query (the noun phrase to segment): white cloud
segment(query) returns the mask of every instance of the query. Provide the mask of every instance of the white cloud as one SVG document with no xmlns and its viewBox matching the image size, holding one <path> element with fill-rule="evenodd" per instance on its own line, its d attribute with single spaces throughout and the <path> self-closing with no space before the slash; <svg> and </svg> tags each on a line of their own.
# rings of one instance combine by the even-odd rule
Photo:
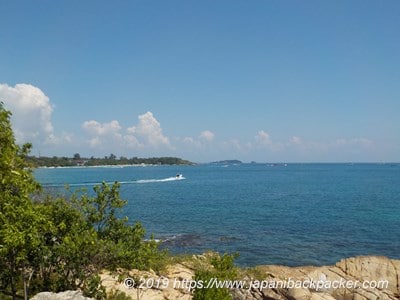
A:
<svg viewBox="0 0 400 300">
<path fill-rule="evenodd" d="M 92 120 L 84 123 L 83 127 L 90 137 L 88 141 L 91 146 L 100 150 L 105 151 L 104 146 L 108 146 L 109 151 L 119 153 L 131 149 L 140 150 L 147 155 L 151 153 L 161 153 L 165 156 L 165 150 L 169 150 L 176 155 L 185 157 L 194 156 L 207 158 L 216 157 L 221 158 L 229 154 L 239 157 L 246 157 L 251 160 L 258 159 L 284 159 L 288 157 L 304 160 L 326 159 L 330 157 L 345 157 L 349 153 L 362 153 L 366 150 L 373 148 L 373 142 L 365 138 L 340 138 L 331 140 L 319 141 L 306 140 L 299 136 L 293 136 L 286 140 L 277 141 L 271 138 L 270 134 L 264 130 L 259 130 L 252 140 L 242 141 L 236 138 L 225 140 L 217 140 L 215 134 L 210 130 L 202 130 L 197 137 L 186 136 L 181 138 L 175 137 L 170 138 L 164 135 L 161 125 L 150 111 L 138 117 L 137 125 L 123 129 L 117 120 L 106 123 L 101 123 Z M 207 152 L 207 156 L 202 154 Z M 160 150 L 162 152 L 154 152 Z"/>
<path fill-rule="evenodd" d="M 369 148 L 373 147 L 374 144 L 372 140 L 365 138 L 353 138 L 349 139 L 339 138 L 333 143 L 335 146 L 344 147 L 352 146 L 353 147 Z"/>
<path fill-rule="evenodd" d="M 82 127 L 90 137 L 88 141 L 89 145 L 93 148 L 100 147 L 104 145 L 113 145 L 121 143 L 122 139 L 122 136 L 120 132 L 122 128 L 118 121 L 114 120 L 108 123 L 100 123 L 94 120 L 90 120 L 83 123 Z"/>
<path fill-rule="evenodd" d="M 197 139 L 192 137 L 183 137 L 185 138 L 181 138 L 177 139 L 178 145 L 180 141 L 182 144 L 180 148 L 184 148 L 187 150 L 193 151 L 197 151 L 202 148 L 203 148 L 203 144 Z"/>
<path fill-rule="evenodd" d="M 299 149 L 304 149 L 312 151 L 313 150 L 327 150 L 332 149 L 343 148 L 341 149 L 350 148 L 361 147 L 368 148 L 373 146 L 373 141 L 366 138 L 338 138 L 334 140 L 320 141 L 308 141 L 294 135 L 287 144 L 287 146 L 295 146 Z"/>
<path fill-rule="evenodd" d="M 277 141 L 271 138 L 270 134 L 264 130 L 259 130 L 256 135 L 242 142 L 236 137 L 226 140 L 218 140 L 212 130 L 203 130 L 197 135 L 180 138 L 169 137 L 164 134 L 160 123 L 150 111 L 138 116 L 136 124 L 130 127 L 124 127 L 116 120 L 103 123 L 93 120 L 83 122 L 82 127 L 85 137 L 80 133 L 71 134 L 65 132 L 56 136 L 52 122 L 53 106 L 48 96 L 39 88 L 29 84 L 18 84 L 11 86 L 4 84 L 0 84 L 0 101 L 4 102 L 6 108 L 13 113 L 11 120 L 16 138 L 18 143 L 32 142 L 34 147 L 50 155 L 61 154 L 68 154 L 64 151 L 88 151 L 81 146 L 83 139 L 87 139 L 85 144 L 90 146 L 89 153 L 95 152 L 105 154 L 112 152 L 118 154 L 132 153 L 144 155 L 169 155 L 171 154 L 198 157 L 202 157 L 206 160 L 215 157 L 223 158 L 226 154 L 241 157 L 247 157 L 252 160 L 257 158 L 280 159 L 287 157 L 294 157 L 299 160 L 329 160 L 334 157 L 344 160 L 356 157 L 368 157 L 376 152 L 375 142 L 365 137 L 343 138 L 319 140 L 308 140 L 298 136 L 293 136 L 286 140 Z"/>
<path fill-rule="evenodd" d="M 272 140 L 271 142 L 270 135 L 268 133 L 263 130 L 260 130 L 255 137 L 256 142 L 261 145 L 272 145 Z"/>
<path fill-rule="evenodd" d="M 255 137 L 256 143 L 255 147 L 268 149 L 272 151 L 277 152 L 281 151 L 285 149 L 285 145 L 284 144 L 280 142 L 273 142 L 269 134 L 269 133 L 263 130 L 260 130 Z"/>
<path fill-rule="evenodd" d="M 208 142 L 208 143 L 213 141 L 215 137 L 215 134 L 212 132 L 208 130 L 204 130 L 206 131 L 202 131 L 199 136 L 199 140 L 200 140 L 204 142 Z"/>
<path fill-rule="evenodd" d="M 17 84 L 13 87 L 6 84 L 0 84 L 0 101 L 4 102 L 6 108 L 12 112 L 11 122 L 12 122 L 14 132 L 18 143 L 30 142 L 34 144 L 51 143 L 56 140 L 51 119 L 53 108 L 48 97 L 38 88 L 29 84 Z"/>
<path fill-rule="evenodd" d="M 134 135 L 128 134 L 123 136 L 126 146 L 131 149 L 136 149 L 143 148 L 144 146 L 143 144 L 139 142 L 139 141 Z"/>
<path fill-rule="evenodd" d="M 182 142 L 185 147 L 189 147 L 193 150 L 201 150 L 207 147 L 211 146 L 211 144 L 214 140 L 215 139 L 215 135 L 212 131 L 208 130 L 201 131 L 197 138 L 190 137 L 178 138 L 177 139 L 177 143 Z"/>
<path fill-rule="evenodd" d="M 169 138 L 164 135 L 160 124 L 150 111 L 144 114 L 139 116 L 137 125 L 123 129 L 119 122 L 116 120 L 106 123 L 101 123 L 94 120 L 83 122 L 82 127 L 88 136 L 87 143 L 93 148 L 100 150 L 112 152 L 123 153 L 127 152 L 129 149 L 142 150 L 155 150 L 162 148 L 172 149 Z"/>
<path fill-rule="evenodd" d="M 121 137 L 120 131 L 122 127 L 120 125 L 118 121 L 114 120 L 108 123 L 104 123 L 102 124 L 94 120 L 90 120 L 92 121 L 87 121 L 83 123 L 82 128 L 88 132 L 89 134 L 97 136 L 110 136 Z"/>
<path fill-rule="evenodd" d="M 170 142 L 168 138 L 164 135 L 160 124 L 157 119 L 153 116 L 152 112 L 147 112 L 144 114 L 139 116 L 139 123 L 135 126 L 128 128 L 127 131 L 131 136 L 130 138 L 131 140 L 133 135 L 141 144 L 146 145 L 153 147 L 157 147 L 164 146 L 171 147 Z"/>
<path fill-rule="evenodd" d="M 0 101 L 4 102 L 5 108 L 12 112 L 11 120 L 12 126 L 16 140 L 18 144 L 29 142 L 33 144 L 33 148 L 43 152 L 52 151 L 59 146 L 66 148 L 67 144 L 72 144 L 74 138 L 73 134 L 65 132 L 59 135 L 55 134 L 53 125 L 51 119 L 53 111 L 53 107 L 48 96 L 39 88 L 29 84 L 20 83 L 13 87 L 6 84 L 0 84 Z M 47 153 L 51 155 L 55 153 Z"/>
<path fill-rule="evenodd" d="M 374 144 L 372 140 L 365 138 L 356 138 L 352 140 L 354 141 L 353 142 L 360 145 L 367 147 L 372 147 Z"/>
<path fill-rule="evenodd" d="M 300 137 L 294 136 L 290 139 L 290 143 L 296 145 L 301 145 L 303 144 L 303 140 Z"/>
</svg>

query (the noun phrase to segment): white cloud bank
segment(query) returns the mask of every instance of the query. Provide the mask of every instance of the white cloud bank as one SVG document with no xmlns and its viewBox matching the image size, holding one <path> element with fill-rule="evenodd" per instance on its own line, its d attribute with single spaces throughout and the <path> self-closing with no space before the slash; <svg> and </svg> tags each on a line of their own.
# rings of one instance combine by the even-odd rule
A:
<svg viewBox="0 0 400 300">
<path fill-rule="evenodd" d="M 192 151 L 203 150 L 208 147 L 209 148 L 217 145 L 213 143 L 215 139 L 215 135 L 212 131 L 208 130 L 204 130 L 196 137 L 190 137 L 178 138 L 176 139 L 178 143 L 182 143 L 183 147 L 186 147 Z"/>
<path fill-rule="evenodd" d="M 87 121 L 82 124 L 82 126 L 88 137 L 87 141 L 90 146 L 97 149 L 112 152 L 125 152 L 129 150 L 167 150 L 165 149 L 172 150 L 173 148 L 168 137 L 164 135 L 160 124 L 151 112 L 146 112 L 145 114 L 139 115 L 137 124 L 133 126 L 123 129 L 119 122 L 116 119 L 108 123 L 100 123 L 94 120 Z"/>
<path fill-rule="evenodd" d="M 216 134 L 210 130 L 201 131 L 197 136 L 180 138 L 176 137 L 169 137 L 164 134 L 160 123 L 150 111 L 138 116 L 138 121 L 132 126 L 124 128 L 118 120 L 102 123 L 92 119 L 82 124 L 83 136 L 81 131 L 74 134 L 65 133 L 61 135 L 56 135 L 51 119 L 54 107 L 49 98 L 41 89 L 32 85 L 23 83 L 14 85 L 0 84 L 0 99 L 13 114 L 11 118 L 14 132 L 18 143 L 30 142 L 37 148 L 48 155 L 71 155 L 76 152 L 98 155 L 112 153 L 131 156 L 136 155 L 148 156 L 153 155 L 165 156 L 170 155 L 179 156 L 193 160 L 206 161 L 229 158 L 234 158 L 263 161 L 282 160 L 287 159 L 301 161 L 370 160 L 373 156 L 376 146 L 373 141 L 365 137 L 341 138 L 322 141 L 308 140 L 298 136 L 293 136 L 286 140 L 276 141 L 266 130 L 260 130 L 249 140 L 241 140 L 236 137 L 227 140 L 217 139 Z"/>
<path fill-rule="evenodd" d="M 3 101 L 6 108 L 12 112 L 11 120 L 13 127 L 16 139 L 18 143 L 31 142 L 35 144 L 50 143 L 55 139 L 53 126 L 51 120 L 51 116 L 53 111 L 53 107 L 50 102 L 49 98 L 38 88 L 29 84 L 17 84 L 13 87 L 6 84 L 0 84 L 0 101 Z"/>
</svg>

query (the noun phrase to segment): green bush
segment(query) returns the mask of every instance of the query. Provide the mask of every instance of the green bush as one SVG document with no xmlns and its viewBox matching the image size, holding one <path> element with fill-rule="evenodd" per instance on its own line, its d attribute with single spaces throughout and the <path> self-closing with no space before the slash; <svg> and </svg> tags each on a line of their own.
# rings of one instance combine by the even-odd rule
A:
<svg viewBox="0 0 400 300">
<path fill-rule="evenodd" d="M 88 297 L 98 300 L 108 299 L 105 288 L 101 283 L 101 279 L 100 276 L 96 275 L 93 275 L 93 276 L 89 278 L 83 288 L 83 294 Z"/>
<path fill-rule="evenodd" d="M 236 254 L 233 255 L 225 254 L 221 256 L 219 255 L 212 255 L 210 262 L 211 266 L 207 265 L 200 266 L 195 272 L 194 280 L 199 283 L 199 282 L 203 283 L 203 288 L 196 288 L 194 292 L 193 300 L 207 300 L 211 299 L 220 300 L 228 300 L 233 298 L 227 288 L 216 287 L 215 285 L 210 288 L 206 288 L 209 282 L 212 280 L 224 281 L 225 280 L 235 280 L 237 277 L 237 271 L 234 265 L 234 261 L 237 256 Z"/>
<path fill-rule="evenodd" d="M 113 290 L 109 295 L 108 293 L 107 300 L 132 300 L 132 298 L 124 293 L 124 292 L 117 290 Z"/>
</svg>

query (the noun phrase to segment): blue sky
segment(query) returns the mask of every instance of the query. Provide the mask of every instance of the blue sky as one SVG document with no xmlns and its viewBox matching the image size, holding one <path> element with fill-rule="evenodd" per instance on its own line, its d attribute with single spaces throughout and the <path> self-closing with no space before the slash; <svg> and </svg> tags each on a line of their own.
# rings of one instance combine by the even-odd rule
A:
<svg viewBox="0 0 400 300">
<path fill-rule="evenodd" d="M 400 2 L 394 1 L 11 1 L 2 0 L 0 4 L 0 98 L 13 113 L 13 124 L 18 142 L 30 141 L 34 144 L 33 155 L 71 155 L 76 152 L 86 155 L 104 156 L 113 153 L 119 156 L 178 156 L 199 162 L 235 158 L 247 161 L 327 162 L 358 161 L 400 161 Z"/>
</svg>

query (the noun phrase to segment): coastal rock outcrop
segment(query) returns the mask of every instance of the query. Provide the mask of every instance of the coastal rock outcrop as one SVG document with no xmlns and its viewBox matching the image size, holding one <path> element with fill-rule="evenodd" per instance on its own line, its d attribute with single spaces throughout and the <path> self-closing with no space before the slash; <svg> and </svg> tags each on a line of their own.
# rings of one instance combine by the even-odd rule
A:
<svg viewBox="0 0 400 300">
<path fill-rule="evenodd" d="M 340 260 L 335 265 L 317 267 L 313 266 L 291 267 L 275 265 L 259 266 L 253 269 L 253 273 L 246 271 L 240 281 L 248 283 L 241 288 L 230 288 L 232 299 L 239 300 L 258 300 L 267 299 L 290 300 L 331 300 L 335 299 L 344 300 L 393 300 L 400 299 L 400 261 L 384 257 L 370 256 L 359 256 Z M 193 298 L 193 291 L 190 287 L 190 282 L 193 282 L 194 274 L 194 269 L 191 264 L 178 263 L 168 267 L 161 277 L 154 272 L 130 271 L 130 276 L 135 280 L 142 278 L 143 287 L 139 288 L 137 282 L 129 287 L 119 276 L 108 273 L 101 274 L 102 282 L 108 292 L 115 291 L 122 291 L 133 299 L 154 300 L 176 299 L 189 300 Z M 63 292 L 67 294 L 41 293 L 32 299 L 37 300 L 58 299 L 62 300 L 75 299 L 87 299 L 77 292 Z M 70 293 L 77 293 L 75 298 L 69 297 L 76 295 Z"/>
<path fill-rule="evenodd" d="M 265 275 L 266 280 L 270 280 L 286 282 L 290 287 L 283 287 L 272 289 L 276 296 L 271 294 L 271 289 L 266 289 L 260 290 L 264 298 L 260 299 L 313 299 L 333 299 L 346 300 L 355 299 L 359 300 L 370 299 L 400 299 L 400 260 L 392 260 L 385 257 L 367 256 L 361 256 L 344 259 L 338 262 L 333 266 L 311 267 L 296 267 L 292 268 L 283 266 L 261 266 L 257 268 Z M 298 286 L 293 288 L 292 286 L 298 284 Z"/>
</svg>

